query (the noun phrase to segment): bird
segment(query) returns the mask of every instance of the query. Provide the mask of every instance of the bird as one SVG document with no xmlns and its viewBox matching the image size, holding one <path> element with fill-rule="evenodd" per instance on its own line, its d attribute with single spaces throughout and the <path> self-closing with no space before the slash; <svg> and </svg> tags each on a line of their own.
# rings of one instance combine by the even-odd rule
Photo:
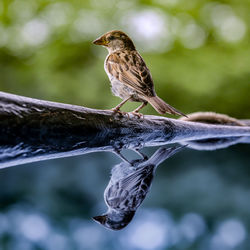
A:
<svg viewBox="0 0 250 250">
<path fill-rule="evenodd" d="M 186 145 L 182 146 L 167 148 L 160 147 L 149 159 L 147 157 L 130 162 L 126 161 L 116 165 L 112 168 L 110 180 L 104 192 L 104 199 L 107 206 L 108 207 L 107 212 L 101 215 L 93 217 L 94 221 L 111 230 L 120 230 L 127 226 L 130 223 L 134 216 L 136 211 L 145 198 L 150 189 L 156 168 L 160 164 L 168 158 L 183 149 Z"/>
<path fill-rule="evenodd" d="M 169 113 L 175 115 L 186 116 L 186 115 L 165 102 L 156 94 L 152 77 L 150 71 L 140 54 L 136 49 L 134 44 L 130 37 L 122 31 L 117 30 L 113 30 L 106 33 L 92 42 L 96 45 L 102 45 L 109 51 L 104 63 L 104 68 L 108 76 L 111 83 L 111 90 L 114 95 L 124 100 L 114 108 L 112 110 L 115 112 L 121 112 L 120 109 L 127 101 L 140 102 L 143 103 L 131 113 L 140 117 L 139 111 L 149 103 L 150 103 L 157 112 L 161 114 Z"/>
</svg>

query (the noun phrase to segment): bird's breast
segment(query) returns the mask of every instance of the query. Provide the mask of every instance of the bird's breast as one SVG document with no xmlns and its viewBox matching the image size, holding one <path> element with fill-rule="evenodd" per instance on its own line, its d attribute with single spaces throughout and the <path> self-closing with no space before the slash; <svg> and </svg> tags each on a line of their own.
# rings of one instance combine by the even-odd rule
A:
<svg viewBox="0 0 250 250">
<path fill-rule="evenodd" d="M 111 90 L 114 95 L 121 98 L 122 99 L 126 99 L 132 96 L 131 101 L 139 102 L 143 102 L 143 100 L 140 96 L 138 92 L 131 88 L 127 85 L 123 83 L 116 78 L 111 74 L 109 72 L 107 68 L 107 62 L 106 64 L 107 57 L 104 64 L 104 67 L 105 71 L 109 78 L 111 85 Z"/>
</svg>

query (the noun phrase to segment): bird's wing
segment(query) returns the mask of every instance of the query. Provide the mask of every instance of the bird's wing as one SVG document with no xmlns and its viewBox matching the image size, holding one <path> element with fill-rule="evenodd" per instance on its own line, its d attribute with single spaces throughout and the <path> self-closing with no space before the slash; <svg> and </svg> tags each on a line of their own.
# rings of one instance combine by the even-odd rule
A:
<svg viewBox="0 0 250 250">
<path fill-rule="evenodd" d="M 106 67 L 108 72 L 118 80 L 141 94 L 145 96 L 155 96 L 153 82 L 151 74 L 144 61 L 137 51 L 115 52 L 109 55 L 106 61 Z"/>
<path fill-rule="evenodd" d="M 133 192 L 137 192 L 137 190 L 141 189 L 142 184 L 143 185 L 147 185 L 142 189 L 148 189 L 151 183 L 153 177 L 153 173 L 154 165 L 147 165 L 136 170 L 136 171 L 120 181 L 120 187 L 125 190 L 128 190 Z"/>
<path fill-rule="evenodd" d="M 152 181 L 153 177 L 153 173 L 154 165 L 149 165 L 151 166 L 146 166 L 141 168 L 137 170 L 133 173 L 124 178 L 125 179 L 120 180 L 110 187 L 106 195 L 106 201 L 109 206 L 115 209 L 123 210 L 129 207 L 132 209 L 136 209 L 141 203 L 145 197 L 148 191 Z"/>
</svg>

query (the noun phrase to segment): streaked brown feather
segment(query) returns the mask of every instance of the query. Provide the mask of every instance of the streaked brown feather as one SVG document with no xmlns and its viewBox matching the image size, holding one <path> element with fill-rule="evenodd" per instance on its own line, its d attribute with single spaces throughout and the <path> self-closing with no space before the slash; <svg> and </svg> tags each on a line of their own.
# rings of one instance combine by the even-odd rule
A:
<svg viewBox="0 0 250 250">
<path fill-rule="evenodd" d="M 149 97 L 155 96 L 153 81 L 150 72 L 142 58 L 137 51 L 133 51 L 119 52 L 120 53 L 115 52 L 109 55 L 106 61 L 107 67 L 108 72 L 121 82 L 125 84 L 136 91 L 140 94 L 144 96 Z"/>
</svg>

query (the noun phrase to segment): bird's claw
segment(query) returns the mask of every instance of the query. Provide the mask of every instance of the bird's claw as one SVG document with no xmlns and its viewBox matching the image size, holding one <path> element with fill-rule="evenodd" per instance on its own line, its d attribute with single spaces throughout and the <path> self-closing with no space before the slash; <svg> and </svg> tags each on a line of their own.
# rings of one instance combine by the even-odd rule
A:
<svg viewBox="0 0 250 250">
<path fill-rule="evenodd" d="M 139 118 L 139 119 L 144 117 L 144 115 L 138 112 L 134 111 L 130 113 L 132 113 L 132 114 L 138 118 Z"/>
<path fill-rule="evenodd" d="M 120 109 L 114 108 L 110 110 L 113 111 L 113 112 L 122 116 L 123 116 L 127 115 L 125 116 L 129 117 L 129 114 L 126 112 L 121 111 Z"/>
</svg>

